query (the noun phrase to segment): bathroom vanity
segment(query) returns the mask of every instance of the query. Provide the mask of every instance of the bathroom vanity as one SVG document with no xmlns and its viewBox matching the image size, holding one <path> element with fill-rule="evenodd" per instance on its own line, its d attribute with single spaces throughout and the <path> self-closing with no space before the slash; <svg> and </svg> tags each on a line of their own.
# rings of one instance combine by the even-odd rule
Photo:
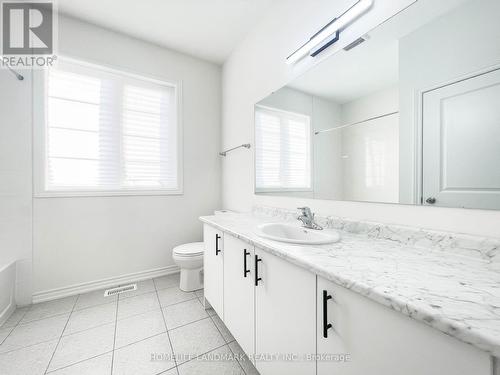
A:
<svg viewBox="0 0 500 375">
<path fill-rule="evenodd" d="M 255 202 L 272 202 L 272 197 L 285 196 L 303 204 L 308 199 L 367 202 L 476 209 L 500 209 L 500 34 L 498 23 L 500 4 L 497 0 L 453 0 L 442 2 L 418 0 L 374 28 L 362 26 L 385 1 L 374 1 L 375 6 L 331 41 L 332 45 L 321 59 L 309 54 L 290 69 L 295 78 L 254 104 L 254 174 Z M 291 225 L 298 225 L 296 213 L 264 209 L 264 215 L 232 214 L 204 217 L 205 263 L 205 296 L 247 354 L 252 356 L 261 375 L 344 375 L 497 375 L 500 352 L 500 240 L 328 218 L 319 222 L 327 235 L 335 237 L 336 229 L 342 238 L 337 243 L 321 244 L 323 236 L 310 233 L 295 236 L 307 242 L 315 238 L 316 245 L 280 242 L 274 238 Z M 284 223 L 262 227 L 269 222 Z"/>
<path fill-rule="evenodd" d="M 215 310 L 262 375 L 289 374 L 322 374 L 491 375 L 500 352 L 500 314 L 498 310 L 498 281 L 500 274 L 499 254 L 490 250 L 500 248 L 498 241 L 368 223 L 348 222 L 331 218 L 322 220 L 327 228 L 338 228 L 342 239 L 336 243 L 321 245 L 295 245 L 265 239 L 259 236 L 257 228 L 262 223 L 287 221 L 293 226 L 293 213 L 278 216 L 255 214 L 228 214 L 203 217 L 205 249 L 205 297 Z"/>
</svg>

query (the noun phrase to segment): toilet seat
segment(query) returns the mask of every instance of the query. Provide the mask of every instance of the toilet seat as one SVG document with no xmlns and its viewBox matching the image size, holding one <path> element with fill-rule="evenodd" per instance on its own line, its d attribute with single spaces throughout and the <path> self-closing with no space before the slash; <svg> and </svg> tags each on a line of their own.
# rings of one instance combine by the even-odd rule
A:
<svg viewBox="0 0 500 375">
<path fill-rule="evenodd" d="M 204 243 L 202 242 L 196 242 L 192 243 L 189 243 L 181 245 L 178 246 L 173 249 L 173 254 L 178 257 L 198 257 L 203 256 L 204 248 Z"/>
</svg>

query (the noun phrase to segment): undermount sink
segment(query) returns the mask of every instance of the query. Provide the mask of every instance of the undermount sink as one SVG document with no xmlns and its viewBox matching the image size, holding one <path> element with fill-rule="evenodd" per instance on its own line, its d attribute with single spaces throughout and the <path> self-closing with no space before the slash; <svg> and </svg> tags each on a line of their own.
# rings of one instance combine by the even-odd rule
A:
<svg viewBox="0 0 500 375">
<path fill-rule="evenodd" d="M 315 245 L 333 243 L 340 240 L 340 236 L 337 232 L 330 230 L 325 230 L 325 231 L 309 229 L 296 225 L 285 223 L 268 223 L 266 224 L 262 224 L 257 227 L 257 234 L 261 237 L 277 241 L 289 243 L 300 244 Z"/>
</svg>

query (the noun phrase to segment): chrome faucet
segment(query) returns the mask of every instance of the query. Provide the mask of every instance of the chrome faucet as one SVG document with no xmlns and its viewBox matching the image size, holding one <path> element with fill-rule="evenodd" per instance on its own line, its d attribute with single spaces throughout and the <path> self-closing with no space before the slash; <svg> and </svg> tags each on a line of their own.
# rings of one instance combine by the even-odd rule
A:
<svg viewBox="0 0 500 375">
<path fill-rule="evenodd" d="M 301 211 L 301 215 L 298 216 L 297 219 L 302 222 L 302 226 L 309 229 L 320 230 L 324 229 L 323 228 L 315 222 L 314 217 L 315 216 L 311 211 L 309 207 L 300 207 L 297 209 Z"/>
</svg>

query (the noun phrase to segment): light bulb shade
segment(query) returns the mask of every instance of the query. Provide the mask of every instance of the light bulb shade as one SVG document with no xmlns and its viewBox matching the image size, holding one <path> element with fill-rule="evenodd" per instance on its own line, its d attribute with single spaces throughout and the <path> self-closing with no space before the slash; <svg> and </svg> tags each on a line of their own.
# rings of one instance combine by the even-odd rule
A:
<svg viewBox="0 0 500 375">
<path fill-rule="evenodd" d="M 322 28 L 321 30 L 311 37 L 309 41 L 307 42 L 294 52 L 286 58 L 287 64 L 293 64 L 309 54 L 315 56 L 332 44 L 338 40 L 338 33 L 353 21 L 371 8 L 374 0 L 360 0 L 341 15 Z"/>
</svg>

